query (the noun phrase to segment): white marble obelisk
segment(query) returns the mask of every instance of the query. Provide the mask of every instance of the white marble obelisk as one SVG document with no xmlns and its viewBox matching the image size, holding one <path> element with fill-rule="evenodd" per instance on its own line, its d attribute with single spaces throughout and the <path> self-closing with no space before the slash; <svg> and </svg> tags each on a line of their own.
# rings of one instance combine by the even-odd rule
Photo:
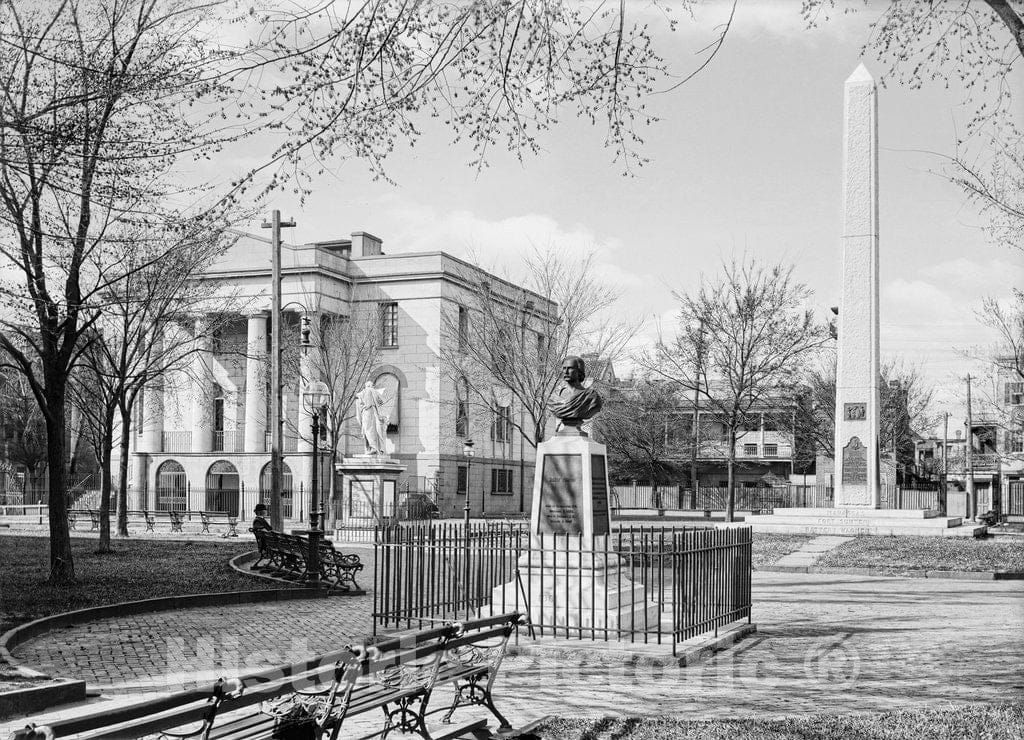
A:
<svg viewBox="0 0 1024 740">
<path fill-rule="evenodd" d="M 841 296 L 838 321 L 838 347 L 835 422 L 835 507 L 878 507 L 880 503 L 878 449 L 880 400 L 879 377 L 879 268 L 877 96 L 875 82 L 862 63 L 846 81 L 844 108 L 843 258 Z"/>
</svg>

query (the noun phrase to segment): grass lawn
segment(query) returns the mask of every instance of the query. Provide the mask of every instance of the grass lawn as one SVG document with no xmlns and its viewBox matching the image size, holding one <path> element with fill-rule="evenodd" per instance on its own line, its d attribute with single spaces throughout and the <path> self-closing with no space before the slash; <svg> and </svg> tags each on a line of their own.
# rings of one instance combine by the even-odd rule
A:
<svg viewBox="0 0 1024 740">
<path fill-rule="evenodd" d="M 97 539 L 72 537 L 72 546 L 78 583 L 70 588 L 55 588 L 45 584 L 49 571 L 49 541 L 46 537 L 0 536 L 0 633 L 27 621 L 58 613 L 88 607 L 164 596 L 262 589 L 276 587 L 263 580 L 237 573 L 228 566 L 228 560 L 238 554 L 255 549 L 252 538 L 198 542 L 163 540 L 113 540 L 114 554 L 96 555 Z"/>
<path fill-rule="evenodd" d="M 766 533 L 753 532 L 752 552 L 753 566 L 757 569 L 772 565 L 782 557 L 799 549 L 814 536 L 810 535 Z"/>
<path fill-rule="evenodd" d="M 817 566 L 878 568 L 894 573 L 916 570 L 984 571 L 1002 570 L 1024 572 L 1024 539 L 985 539 L 912 536 L 860 536 L 824 554 L 817 562 Z"/>
<path fill-rule="evenodd" d="M 622 738 L 633 740 L 801 740 L 819 739 L 850 740 L 917 740 L 924 737 L 930 740 L 999 739 L 1024 738 L 1024 702 L 1001 704 L 907 710 L 877 714 L 849 715 L 825 715 L 767 720 L 729 720 L 695 721 L 649 718 L 558 719 L 539 727 L 535 734 L 545 740 L 610 740 Z"/>
</svg>

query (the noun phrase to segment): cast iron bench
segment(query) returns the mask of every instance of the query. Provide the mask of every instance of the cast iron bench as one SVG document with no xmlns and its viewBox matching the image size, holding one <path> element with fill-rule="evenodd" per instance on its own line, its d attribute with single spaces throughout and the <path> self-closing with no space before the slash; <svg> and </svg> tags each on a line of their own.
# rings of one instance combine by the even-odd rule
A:
<svg viewBox="0 0 1024 740">
<path fill-rule="evenodd" d="M 238 521 L 238 517 L 227 512 L 215 511 L 201 511 L 200 514 L 202 526 L 201 533 L 211 534 L 209 528 L 211 524 L 224 524 L 229 528 L 221 537 L 237 537 L 238 535 L 236 528 Z"/>
<path fill-rule="evenodd" d="M 182 526 L 183 522 L 180 511 L 143 511 L 146 522 L 146 532 L 155 532 L 155 527 L 164 517 L 170 524 L 170 532 L 182 532 Z"/>
<path fill-rule="evenodd" d="M 486 728 L 487 720 L 475 720 L 434 737 L 425 725 L 427 716 L 444 711 L 443 723 L 447 725 L 458 706 L 475 705 L 486 707 L 501 723 L 499 731 L 512 728 L 493 703 L 492 688 L 513 631 L 523 618 L 514 613 L 440 626 L 388 639 L 375 645 L 348 647 L 299 663 L 275 667 L 235 679 L 220 679 L 210 687 L 168 695 L 157 699 L 62 720 L 46 725 L 29 725 L 13 734 L 10 740 L 39 740 L 77 736 L 84 738 L 138 737 L 158 733 L 166 737 L 211 740 L 271 739 L 287 725 L 308 730 L 308 737 L 337 739 L 346 719 L 380 709 L 385 715 L 384 727 L 375 735 L 386 738 L 391 731 L 415 732 L 427 740 L 461 737 Z M 457 694 L 451 707 L 429 710 L 429 700 L 435 687 L 452 683 Z"/>
<path fill-rule="evenodd" d="M 76 530 L 78 519 L 86 516 L 90 516 L 91 527 L 90 531 L 95 531 L 99 529 L 100 523 L 100 516 L 98 511 L 94 510 L 76 510 L 68 510 L 67 514 L 69 529 Z"/>
<path fill-rule="evenodd" d="M 269 530 L 252 531 L 256 539 L 258 550 L 258 557 L 250 568 L 272 571 L 276 574 L 301 578 L 305 576 L 309 544 L 308 539 L 297 535 L 290 535 Z M 319 573 L 322 582 L 343 590 L 359 590 L 355 575 L 364 568 L 358 555 L 342 553 L 336 550 L 330 542 L 322 541 L 319 548 Z"/>
</svg>

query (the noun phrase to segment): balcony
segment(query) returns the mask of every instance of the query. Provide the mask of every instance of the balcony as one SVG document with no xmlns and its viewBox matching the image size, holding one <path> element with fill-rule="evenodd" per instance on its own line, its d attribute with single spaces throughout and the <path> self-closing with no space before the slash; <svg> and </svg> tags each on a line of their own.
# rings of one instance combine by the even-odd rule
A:
<svg viewBox="0 0 1024 740">
<path fill-rule="evenodd" d="M 244 432 L 240 430 L 234 430 L 230 431 L 213 431 L 213 451 L 218 452 L 238 453 L 244 451 Z"/>
<path fill-rule="evenodd" d="M 162 431 L 161 449 L 163 453 L 184 453 L 191 452 L 191 431 Z"/>
<path fill-rule="evenodd" d="M 1000 469 L 1001 456 L 995 453 L 985 452 L 987 453 L 975 452 L 972 456 L 972 464 L 975 472 L 996 472 Z M 951 455 L 947 464 L 947 469 L 950 474 L 961 474 L 966 472 L 966 457 L 961 455 L 953 456 Z M 941 471 L 941 459 L 936 462 L 936 467 Z"/>
<path fill-rule="evenodd" d="M 286 432 L 283 437 L 282 452 L 285 453 L 295 453 L 297 450 L 297 437 L 288 435 Z M 267 431 L 264 436 L 264 450 L 262 451 L 269 453 L 272 449 L 272 432 Z"/>
</svg>

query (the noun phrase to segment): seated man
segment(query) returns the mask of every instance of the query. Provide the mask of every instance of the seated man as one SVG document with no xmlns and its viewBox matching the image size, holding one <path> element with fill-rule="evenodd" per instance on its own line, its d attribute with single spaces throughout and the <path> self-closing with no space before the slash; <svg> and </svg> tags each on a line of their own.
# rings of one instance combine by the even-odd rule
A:
<svg viewBox="0 0 1024 740">
<path fill-rule="evenodd" d="M 251 531 L 255 532 L 264 530 L 273 531 L 273 528 L 265 516 L 267 512 L 267 506 L 261 503 L 256 506 L 254 510 L 255 515 L 256 515 L 252 523 Z"/>
</svg>

